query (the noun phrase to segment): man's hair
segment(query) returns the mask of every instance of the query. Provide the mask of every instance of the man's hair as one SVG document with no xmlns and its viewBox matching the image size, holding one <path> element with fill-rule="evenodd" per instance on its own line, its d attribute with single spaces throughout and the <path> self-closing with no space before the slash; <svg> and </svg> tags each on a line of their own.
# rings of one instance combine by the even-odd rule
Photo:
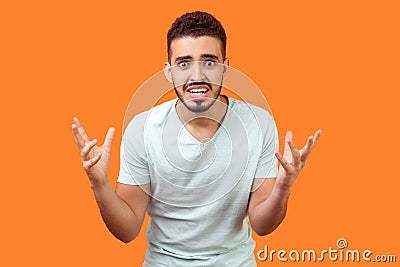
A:
<svg viewBox="0 0 400 267">
<path fill-rule="evenodd" d="M 172 25 L 168 32 L 167 37 L 168 60 L 171 61 L 171 52 L 170 47 L 173 40 L 183 37 L 191 37 L 195 38 L 203 36 L 208 36 L 215 37 L 221 40 L 222 53 L 223 59 L 225 59 L 226 53 L 226 34 L 224 29 L 221 23 L 212 15 L 208 13 L 200 11 L 196 11 L 194 12 L 187 13 L 179 17 L 178 17 Z"/>
</svg>

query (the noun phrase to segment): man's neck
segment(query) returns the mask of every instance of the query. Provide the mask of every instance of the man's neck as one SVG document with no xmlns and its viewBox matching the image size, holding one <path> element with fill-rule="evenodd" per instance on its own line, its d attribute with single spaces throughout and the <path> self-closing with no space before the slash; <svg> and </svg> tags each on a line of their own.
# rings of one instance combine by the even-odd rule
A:
<svg viewBox="0 0 400 267">
<path fill-rule="evenodd" d="M 193 112 L 187 109 L 185 105 L 181 105 L 179 100 L 176 106 L 177 113 L 180 119 L 185 126 L 189 126 L 194 129 L 201 128 L 207 128 L 212 127 L 217 125 L 219 126 L 224 118 L 227 110 L 228 104 L 228 99 L 225 95 L 220 95 L 214 103 L 208 110 L 204 112 L 198 113 Z"/>
</svg>

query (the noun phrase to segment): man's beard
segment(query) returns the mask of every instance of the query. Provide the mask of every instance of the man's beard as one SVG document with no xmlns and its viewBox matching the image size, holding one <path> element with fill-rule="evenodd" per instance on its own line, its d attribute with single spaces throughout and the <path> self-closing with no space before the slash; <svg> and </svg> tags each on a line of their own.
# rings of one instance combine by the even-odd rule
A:
<svg viewBox="0 0 400 267">
<path fill-rule="evenodd" d="M 210 109 L 214 104 L 220 95 L 222 87 L 223 86 L 221 84 L 217 90 L 217 94 L 215 98 L 194 99 L 190 99 L 185 101 L 184 100 L 182 93 L 177 90 L 176 86 L 174 86 L 175 92 L 179 99 L 184 105 L 188 110 L 194 113 L 201 113 L 206 111 Z M 194 83 L 188 84 L 183 87 L 183 92 L 185 92 L 187 87 L 191 85 L 204 85 L 208 86 L 211 92 L 212 88 L 211 84 L 204 82 L 196 82 Z"/>
</svg>

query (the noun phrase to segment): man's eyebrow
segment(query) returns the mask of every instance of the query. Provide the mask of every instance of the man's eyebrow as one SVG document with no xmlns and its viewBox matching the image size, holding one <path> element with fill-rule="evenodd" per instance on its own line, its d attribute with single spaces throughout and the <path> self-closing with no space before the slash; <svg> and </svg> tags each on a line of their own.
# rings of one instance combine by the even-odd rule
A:
<svg viewBox="0 0 400 267">
<path fill-rule="evenodd" d="M 187 55 L 185 56 L 180 56 L 175 59 L 175 61 L 179 61 L 191 59 L 194 57 Z"/>
<path fill-rule="evenodd" d="M 202 53 L 201 58 L 209 58 L 213 59 L 218 60 L 218 56 L 217 56 L 213 54 L 203 54 Z"/>
<path fill-rule="evenodd" d="M 189 55 L 184 55 L 186 56 L 180 56 L 175 59 L 175 62 L 186 60 L 192 60 L 193 58 L 193 57 Z M 208 58 L 209 60 L 209 58 L 213 59 L 218 60 L 218 56 L 213 54 L 201 54 L 200 58 L 205 59 L 203 58 Z"/>
</svg>

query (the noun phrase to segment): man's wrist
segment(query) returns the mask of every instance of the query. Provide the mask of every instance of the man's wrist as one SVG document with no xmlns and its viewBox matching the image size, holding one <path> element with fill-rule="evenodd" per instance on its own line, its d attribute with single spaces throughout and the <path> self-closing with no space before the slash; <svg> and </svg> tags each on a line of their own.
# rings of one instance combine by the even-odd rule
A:
<svg viewBox="0 0 400 267">
<path fill-rule="evenodd" d="M 274 188 L 276 192 L 279 196 L 288 198 L 291 192 L 291 185 L 287 185 L 283 184 L 283 185 L 279 182 L 275 184 Z"/>
<path fill-rule="evenodd" d="M 107 175 L 104 179 L 90 179 L 90 186 L 93 191 L 98 190 L 100 190 L 106 187 L 107 187 L 108 181 Z"/>
</svg>

